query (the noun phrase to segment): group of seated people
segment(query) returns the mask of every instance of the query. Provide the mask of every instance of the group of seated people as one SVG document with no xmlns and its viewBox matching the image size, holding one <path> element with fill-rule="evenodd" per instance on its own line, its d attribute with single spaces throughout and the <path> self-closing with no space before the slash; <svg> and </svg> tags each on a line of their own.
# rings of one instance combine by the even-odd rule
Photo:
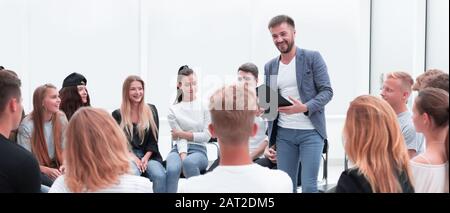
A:
<svg viewBox="0 0 450 213">
<path fill-rule="evenodd" d="M 262 117 L 264 110 L 259 107 L 256 89 L 258 82 L 258 68 L 252 62 L 239 66 L 236 84 L 224 86 L 216 91 L 205 105 L 197 95 L 197 78 L 194 70 L 187 65 L 180 67 L 177 74 L 177 96 L 173 105 L 169 108 L 168 121 L 171 128 L 172 149 L 164 160 L 159 150 L 159 120 L 157 107 L 144 101 L 145 83 L 139 76 L 130 76 L 125 79 L 122 89 L 122 102 L 120 108 L 110 113 L 102 109 L 91 107 L 86 78 L 77 72 L 65 77 L 61 90 L 50 84 L 39 86 L 33 93 L 33 111 L 25 116 L 22 105 L 21 82 L 16 72 L 0 68 L 0 156 L 7 160 L 0 161 L 0 192 L 140 192 L 173 193 L 180 192 L 293 193 L 293 182 L 287 173 L 276 169 L 277 154 L 276 146 L 269 146 L 266 130 L 266 122 Z M 359 96 L 352 101 L 348 109 L 343 132 L 344 148 L 353 167 L 342 172 L 334 192 L 448 192 L 448 121 L 449 117 L 448 74 L 438 70 L 430 70 L 418 77 L 415 84 L 410 75 L 403 72 L 392 72 L 386 78 L 380 98 L 368 95 Z M 218 160 L 209 167 L 206 145 L 211 139 L 217 139 L 220 151 Z M 418 96 L 414 99 L 412 114 L 406 108 L 412 90 L 418 91 Z"/>
</svg>

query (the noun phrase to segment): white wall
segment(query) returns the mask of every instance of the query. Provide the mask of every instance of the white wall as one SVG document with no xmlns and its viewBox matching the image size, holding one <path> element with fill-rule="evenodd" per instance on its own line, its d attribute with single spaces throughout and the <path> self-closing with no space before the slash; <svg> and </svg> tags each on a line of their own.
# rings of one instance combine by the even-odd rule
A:
<svg viewBox="0 0 450 213">
<path fill-rule="evenodd" d="M 425 70 L 425 28 L 426 0 L 374 0 L 372 3 L 372 36 L 371 87 L 371 93 L 375 95 L 379 95 L 382 82 L 381 75 L 393 71 L 405 71 L 409 73 L 413 76 L 417 76 Z"/>
<path fill-rule="evenodd" d="M 427 69 L 433 68 L 437 68 L 443 70 L 448 73 L 449 71 L 449 0 L 428 0 L 427 23 L 427 64 L 426 62 Z"/>
<path fill-rule="evenodd" d="M 72 72 L 80 72 L 88 78 L 88 87 L 93 105 L 111 110 L 119 106 L 122 81 L 129 74 L 140 74 L 140 49 L 139 0 L 122 1 L 118 0 L 63 0 L 42 0 L 38 1 L 26 0 L 1 0 L 0 6 L 7 14 L 1 14 L 2 27 L 1 50 L 0 56 L 2 65 L 18 72 L 23 81 L 23 87 L 25 110 L 29 113 L 32 107 L 31 102 L 32 93 L 36 87 L 45 83 L 51 83 L 60 88 L 65 77 Z"/>
</svg>

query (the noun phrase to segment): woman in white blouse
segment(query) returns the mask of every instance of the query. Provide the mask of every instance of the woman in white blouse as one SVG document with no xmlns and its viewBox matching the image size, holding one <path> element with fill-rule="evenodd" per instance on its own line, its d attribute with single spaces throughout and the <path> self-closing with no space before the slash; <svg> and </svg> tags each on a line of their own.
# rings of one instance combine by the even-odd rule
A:
<svg viewBox="0 0 450 213">
<path fill-rule="evenodd" d="M 206 143 L 210 140 L 211 136 L 208 130 L 208 125 L 210 122 L 210 115 L 208 110 L 199 99 L 196 95 L 197 91 L 197 77 L 192 69 L 186 65 L 179 68 L 177 80 L 177 98 L 174 104 L 169 108 L 168 119 L 172 132 L 172 138 L 174 145 L 172 150 L 167 157 L 167 191 L 174 193 L 177 191 L 176 184 L 168 184 L 178 181 L 181 171 L 183 171 L 184 176 L 187 178 L 198 175 L 207 168 L 208 164 L 207 152 L 206 147 Z"/>
<path fill-rule="evenodd" d="M 426 151 L 412 159 L 410 162 L 415 182 L 415 191 L 421 193 L 449 193 L 449 161 L 449 146 L 448 132 L 449 116 L 449 96 L 447 92 L 441 89 L 431 88 L 427 88 L 420 91 L 418 96 L 415 101 L 413 108 L 413 121 L 417 132 L 421 132 L 425 136 L 426 146 Z"/>
</svg>

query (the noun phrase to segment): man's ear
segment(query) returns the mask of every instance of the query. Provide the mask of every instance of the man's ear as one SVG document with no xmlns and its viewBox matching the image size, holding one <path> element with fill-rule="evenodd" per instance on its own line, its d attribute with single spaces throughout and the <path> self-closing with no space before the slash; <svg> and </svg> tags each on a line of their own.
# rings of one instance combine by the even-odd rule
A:
<svg viewBox="0 0 450 213">
<path fill-rule="evenodd" d="M 427 126 L 431 124 L 431 120 L 429 114 L 427 113 L 423 113 L 421 117 L 422 117 L 423 121 L 423 123 Z"/>
<path fill-rule="evenodd" d="M 11 98 L 8 104 L 9 108 L 12 111 L 10 112 L 15 112 L 19 110 L 19 104 L 20 104 L 16 98 L 12 98 L 12 100 Z"/>
<path fill-rule="evenodd" d="M 253 123 L 252 128 L 251 137 L 254 137 L 256 135 L 259 128 L 259 126 L 255 123 Z"/>
<path fill-rule="evenodd" d="M 212 138 L 217 138 L 215 132 L 215 130 L 211 122 L 208 126 L 208 129 L 210 133 Z"/>
<path fill-rule="evenodd" d="M 410 93 L 411 92 L 405 91 L 404 91 L 402 95 L 405 101 L 405 102 L 409 99 Z"/>
</svg>

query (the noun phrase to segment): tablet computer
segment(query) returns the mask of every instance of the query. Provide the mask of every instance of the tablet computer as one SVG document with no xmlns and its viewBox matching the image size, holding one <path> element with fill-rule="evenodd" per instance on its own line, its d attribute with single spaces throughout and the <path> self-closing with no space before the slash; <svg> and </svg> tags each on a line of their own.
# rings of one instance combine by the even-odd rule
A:
<svg viewBox="0 0 450 213">
<path fill-rule="evenodd" d="M 266 84 L 260 85 L 262 86 L 257 87 L 257 94 L 259 102 L 259 103 L 263 108 L 267 108 L 263 106 L 268 104 L 271 106 L 277 106 L 271 104 L 276 100 L 271 100 L 271 96 L 273 98 L 277 97 L 278 101 L 277 105 L 279 106 L 277 107 L 289 106 L 293 105 L 290 101 L 283 97 L 279 91 L 275 91 L 267 85 Z"/>
</svg>

